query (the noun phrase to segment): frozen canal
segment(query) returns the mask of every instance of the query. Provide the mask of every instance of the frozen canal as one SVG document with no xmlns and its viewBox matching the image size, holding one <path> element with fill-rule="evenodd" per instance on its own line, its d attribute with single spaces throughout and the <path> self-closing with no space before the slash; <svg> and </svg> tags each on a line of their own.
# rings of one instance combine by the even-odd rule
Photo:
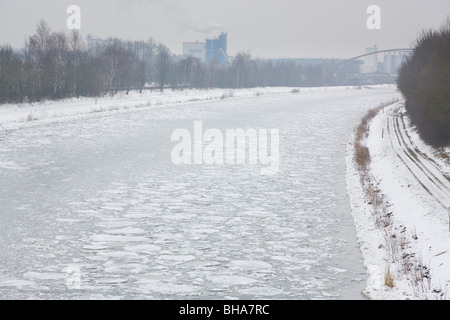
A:
<svg viewBox="0 0 450 320">
<path fill-rule="evenodd" d="M 168 108 L 149 109 L 137 112 L 91 117 L 80 120 L 32 127 L 0 133 L 0 299 L 82 299 L 86 298 L 153 299 L 216 299 L 229 298 L 252 299 L 360 299 L 360 289 L 365 286 L 366 276 L 357 244 L 345 184 L 345 160 L 346 144 L 355 125 L 367 109 L 398 95 L 393 89 L 335 90 L 323 93 L 288 94 L 192 103 Z M 176 143 L 170 141 L 174 129 L 183 128 L 193 131 L 194 121 L 202 121 L 204 129 L 266 128 L 280 129 L 280 165 L 278 175 L 261 176 L 259 165 L 175 166 L 171 160 L 171 151 Z"/>
</svg>

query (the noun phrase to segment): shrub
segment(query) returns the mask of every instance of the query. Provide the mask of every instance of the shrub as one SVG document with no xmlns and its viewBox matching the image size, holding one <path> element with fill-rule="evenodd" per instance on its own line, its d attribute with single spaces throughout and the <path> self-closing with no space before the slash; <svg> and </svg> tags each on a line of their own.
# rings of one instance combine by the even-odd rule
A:
<svg viewBox="0 0 450 320">
<path fill-rule="evenodd" d="M 406 101 L 406 108 L 410 116 L 413 123 L 417 128 L 425 141 L 434 146 L 446 146 L 450 145 L 450 20 L 449 18 L 442 28 L 438 31 L 432 31 L 422 32 L 418 39 L 413 52 L 404 63 L 400 69 L 397 84 Z"/>
<path fill-rule="evenodd" d="M 369 149 L 365 146 L 359 144 L 355 146 L 355 160 L 360 170 L 367 170 L 368 167 L 370 163 L 370 154 Z"/>
</svg>

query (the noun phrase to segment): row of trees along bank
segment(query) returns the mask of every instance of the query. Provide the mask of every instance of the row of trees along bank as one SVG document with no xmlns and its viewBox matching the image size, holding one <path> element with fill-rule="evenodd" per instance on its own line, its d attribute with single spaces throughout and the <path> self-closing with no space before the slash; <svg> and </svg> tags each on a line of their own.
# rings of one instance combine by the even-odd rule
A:
<svg viewBox="0 0 450 320">
<path fill-rule="evenodd" d="M 171 54 L 169 49 L 164 45 L 151 40 L 145 41 L 125 41 L 117 39 L 109 39 L 87 48 L 78 30 L 67 34 L 63 32 L 52 32 L 43 20 L 37 26 L 36 33 L 28 38 L 23 49 L 15 50 L 6 45 L 0 47 L 0 103 L 19 103 L 40 101 L 46 99 L 58 99 L 83 96 L 100 96 L 106 94 L 113 94 L 118 91 L 141 90 L 149 87 L 161 89 L 168 88 L 235 88 L 277 86 L 289 86 L 293 87 L 333 85 L 351 85 L 352 76 L 359 72 L 358 62 L 330 68 L 338 61 L 329 59 L 313 64 L 301 64 L 289 60 L 275 61 L 253 59 L 248 53 L 238 53 L 225 67 L 215 63 L 205 64 L 193 57 L 177 57 Z"/>
</svg>

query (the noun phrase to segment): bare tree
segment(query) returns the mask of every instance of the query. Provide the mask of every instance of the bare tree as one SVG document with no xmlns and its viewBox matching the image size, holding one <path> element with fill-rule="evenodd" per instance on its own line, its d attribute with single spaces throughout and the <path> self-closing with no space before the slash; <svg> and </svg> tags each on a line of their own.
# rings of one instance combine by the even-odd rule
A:
<svg viewBox="0 0 450 320">
<path fill-rule="evenodd" d="M 25 45 L 25 61 L 27 73 L 27 95 L 30 101 L 38 101 L 43 98 L 43 88 L 45 87 L 44 72 L 45 51 L 50 37 L 50 30 L 45 21 L 41 20 L 37 26 L 36 34 L 28 38 Z"/>
<path fill-rule="evenodd" d="M 117 81 L 117 77 L 119 72 L 120 49 L 119 49 L 121 45 L 119 40 L 115 39 L 110 39 L 104 48 L 100 59 L 101 61 L 103 74 L 105 79 L 106 89 L 105 87 L 106 92 L 116 90 L 115 85 Z"/>
<path fill-rule="evenodd" d="M 168 48 L 162 44 L 159 44 L 156 49 L 157 54 L 154 69 L 157 82 L 161 92 L 162 92 L 164 88 L 168 81 L 171 64 L 170 57 L 170 52 Z"/>
<path fill-rule="evenodd" d="M 67 81 L 69 96 L 77 96 L 78 94 L 77 89 L 77 85 L 79 81 L 79 77 L 80 75 L 79 71 L 81 62 L 81 56 L 85 50 L 82 38 L 80 32 L 77 30 L 72 30 L 69 36 L 68 40 L 68 44 L 70 52 L 69 51 L 68 68 L 68 77 Z"/>
<path fill-rule="evenodd" d="M 245 86 L 247 86 L 249 74 L 249 70 L 251 65 L 251 56 L 247 53 L 239 52 L 233 60 L 232 63 L 232 68 L 235 74 L 235 85 L 237 88 L 241 88 Z"/>
<path fill-rule="evenodd" d="M 21 102 L 23 96 L 22 87 L 22 62 L 19 55 L 8 45 L 0 47 L 0 103 L 5 102 L 12 102 L 17 101 Z"/>
<path fill-rule="evenodd" d="M 130 42 L 126 42 L 122 47 L 120 51 L 120 71 L 119 76 L 121 80 L 122 84 L 122 88 L 126 90 L 127 94 L 136 85 L 141 82 L 140 71 L 139 69 L 141 65 L 137 53 L 136 46 Z"/>
<path fill-rule="evenodd" d="M 139 64 L 137 72 L 138 72 L 138 80 L 139 88 L 141 92 L 147 83 L 151 83 L 153 80 L 153 67 L 155 56 L 155 50 L 156 46 L 152 38 L 146 41 L 138 41 L 134 42 L 133 46 L 133 50 L 139 60 L 138 63 Z"/>
</svg>

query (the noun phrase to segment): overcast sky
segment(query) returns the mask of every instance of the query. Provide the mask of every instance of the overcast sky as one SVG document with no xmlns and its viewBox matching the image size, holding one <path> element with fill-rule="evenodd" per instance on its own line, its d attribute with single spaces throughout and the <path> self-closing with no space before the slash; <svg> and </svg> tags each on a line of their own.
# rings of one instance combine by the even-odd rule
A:
<svg viewBox="0 0 450 320">
<path fill-rule="evenodd" d="M 26 37 L 32 35 L 39 20 L 44 19 L 54 31 L 66 31 L 67 7 L 73 3 L 81 7 L 81 31 L 84 36 L 90 34 L 104 38 L 111 36 L 129 40 L 146 40 L 150 37 L 165 44 L 176 54 L 181 54 L 183 41 L 202 41 L 207 37 L 217 36 L 222 31 L 228 31 L 228 49 L 230 56 L 240 51 L 250 52 L 254 57 L 268 58 L 307 57 L 352 57 L 364 52 L 365 47 L 376 45 L 381 49 L 410 47 L 421 30 L 440 27 L 450 13 L 450 0 L 315 0 L 311 1 L 291 0 L 109 0 L 0 0 L 0 44 L 8 43 L 15 47 L 22 47 Z M 365 24 L 369 16 L 366 12 L 368 5 L 378 5 L 381 9 L 381 30 L 369 30 Z"/>
</svg>

